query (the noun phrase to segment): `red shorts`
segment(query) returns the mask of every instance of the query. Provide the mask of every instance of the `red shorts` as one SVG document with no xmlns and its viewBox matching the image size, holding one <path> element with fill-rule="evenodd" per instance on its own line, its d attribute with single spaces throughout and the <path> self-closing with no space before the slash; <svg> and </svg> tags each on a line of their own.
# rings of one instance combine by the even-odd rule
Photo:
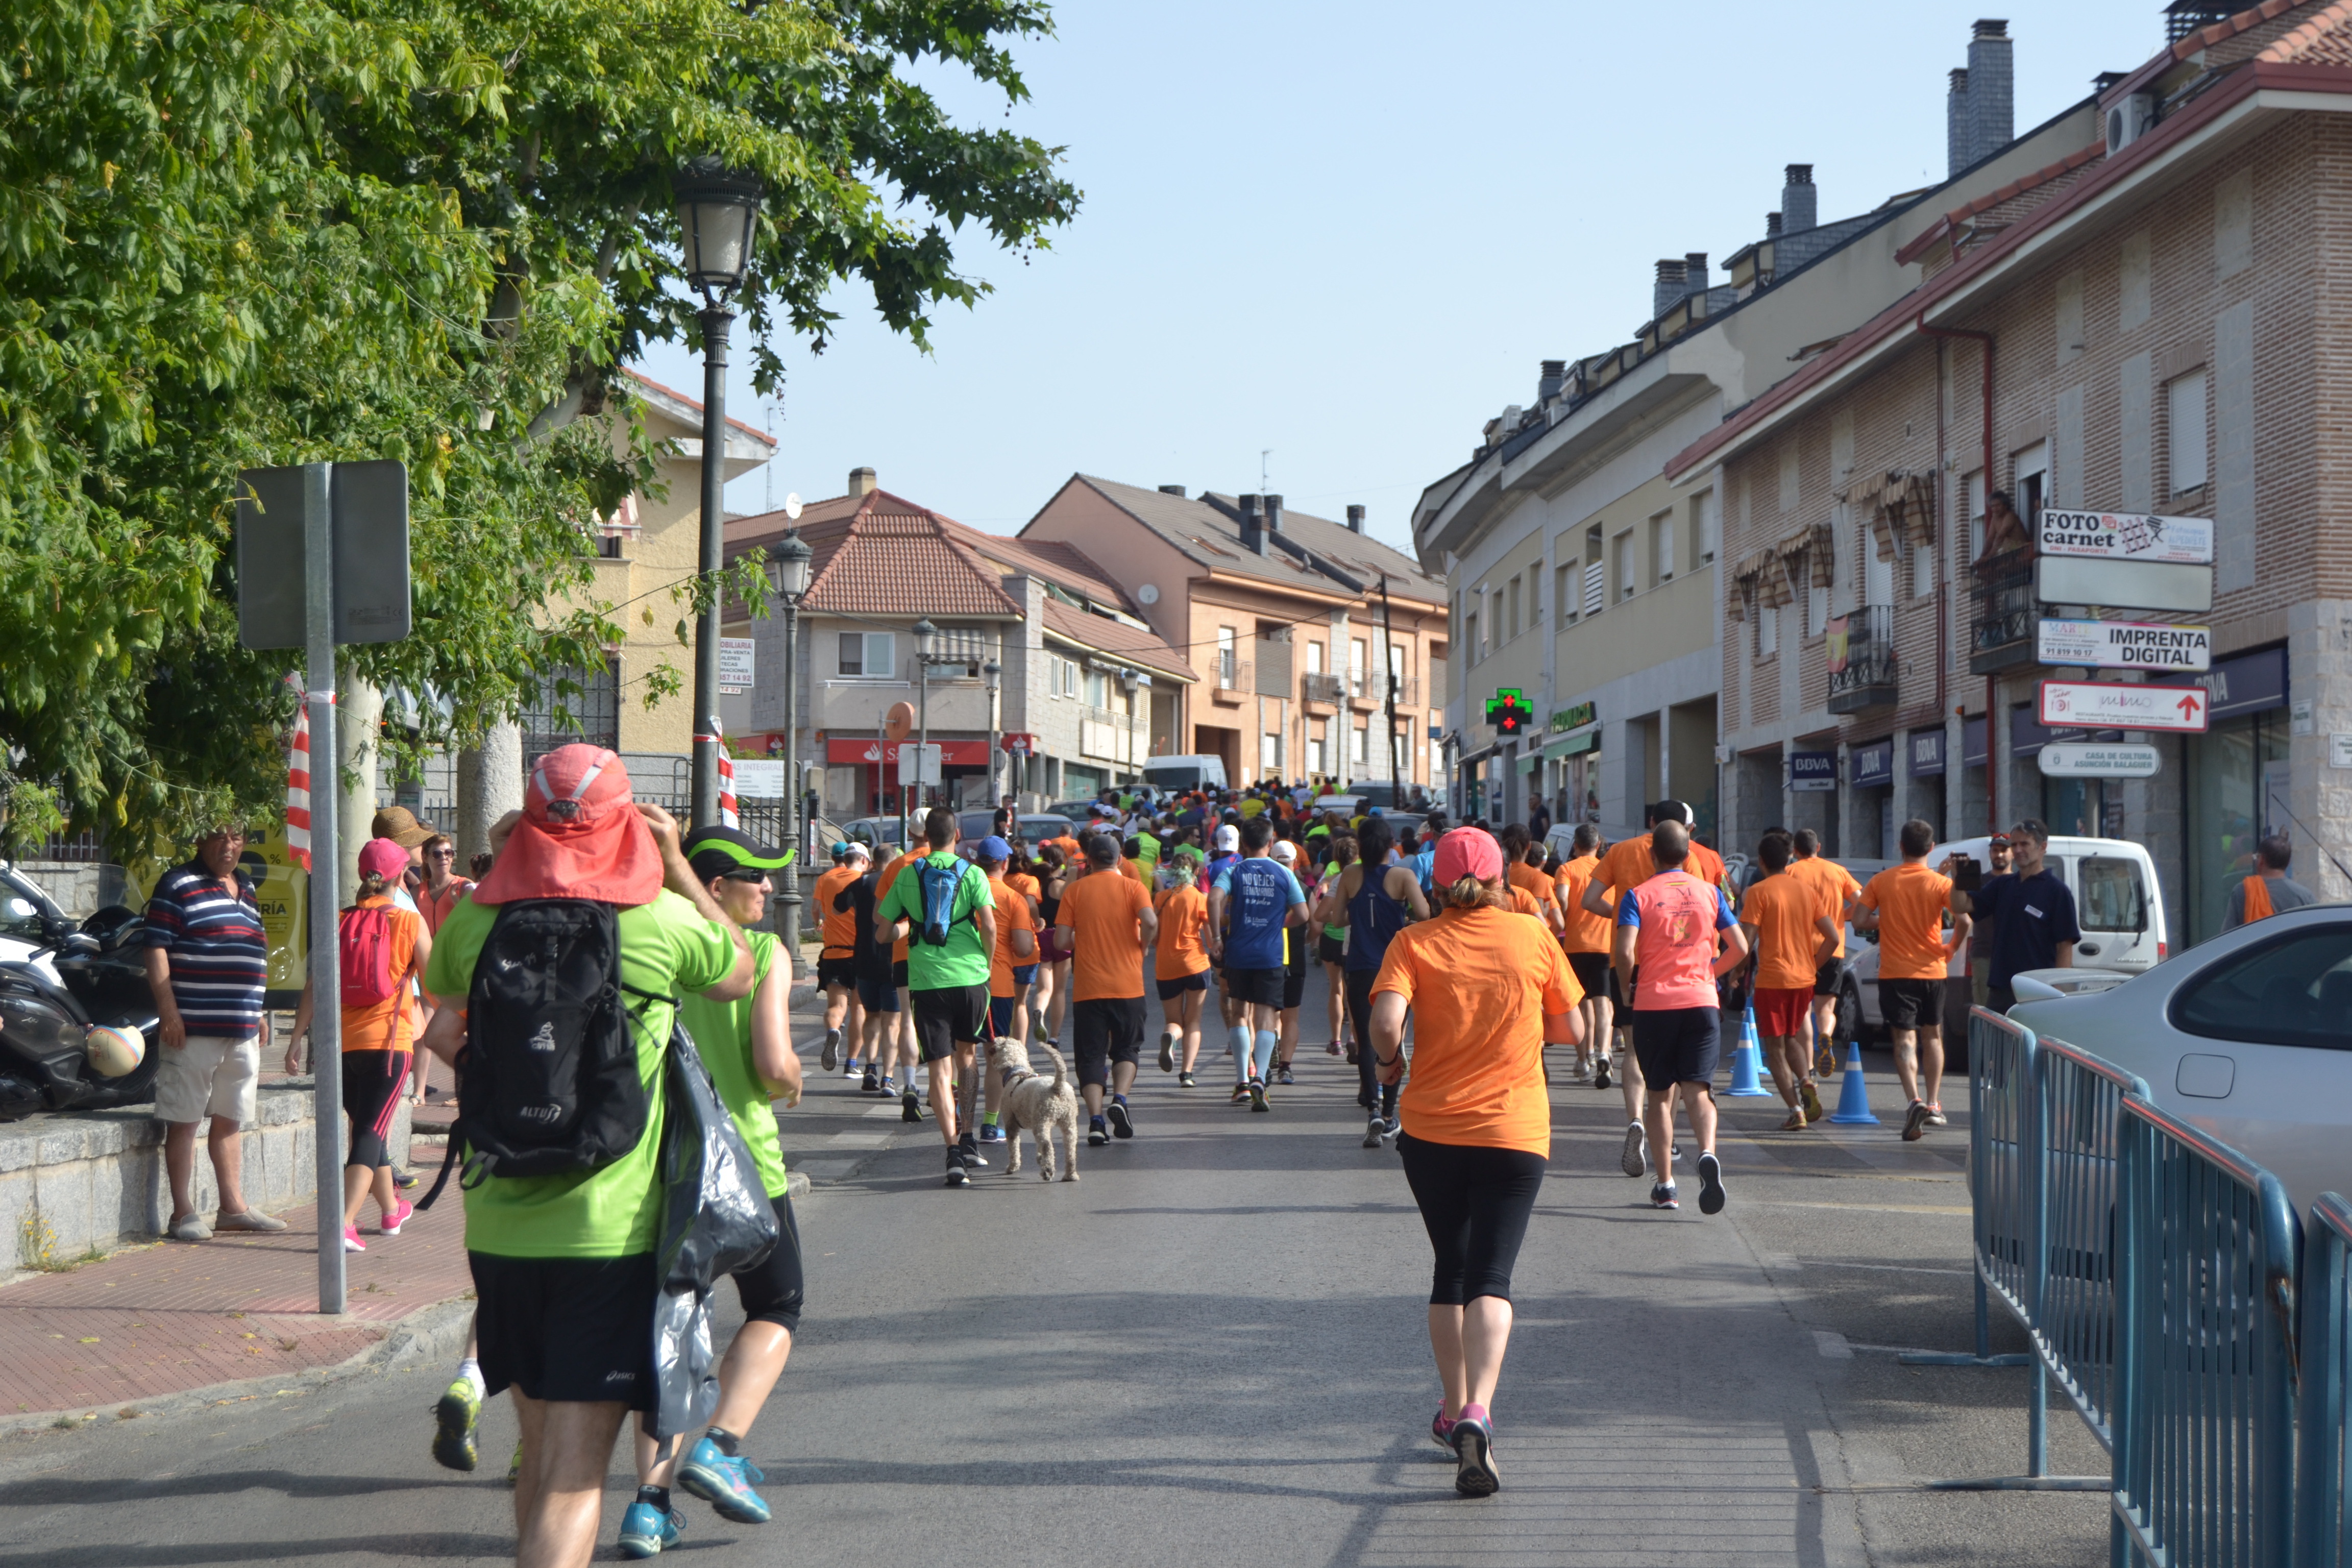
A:
<svg viewBox="0 0 2352 1568">
<path fill-rule="evenodd" d="M 1813 996 L 1811 985 L 1783 989 L 1757 987 L 1752 995 L 1759 1036 L 1765 1038 L 1810 1036 L 1809 1017 Z"/>
</svg>

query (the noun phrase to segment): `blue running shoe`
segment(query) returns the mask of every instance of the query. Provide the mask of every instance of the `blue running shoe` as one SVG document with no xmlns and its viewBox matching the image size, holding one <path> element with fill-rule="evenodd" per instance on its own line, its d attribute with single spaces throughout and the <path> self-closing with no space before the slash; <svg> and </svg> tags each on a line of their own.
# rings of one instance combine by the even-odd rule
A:
<svg viewBox="0 0 2352 1568">
<path fill-rule="evenodd" d="M 632 1501 L 624 1514 L 618 1542 L 621 1554 L 625 1559 L 638 1560 L 655 1557 L 678 1542 L 682 1532 L 683 1516 L 676 1511 L 665 1512 L 647 1501 Z"/>
<path fill-rule="evenodd" d="M 707 1436 L 698 1440 L 679 1468 L 677 1483 L 685 1490 L 710 1503 L 722 1517 L 739 1523 L 765 1523 L 772 1518 L 771 1508 L 751 1485 L 764 1479 L 763 1473 L 743 1458 L 726 1455 Z"/>
</svg>

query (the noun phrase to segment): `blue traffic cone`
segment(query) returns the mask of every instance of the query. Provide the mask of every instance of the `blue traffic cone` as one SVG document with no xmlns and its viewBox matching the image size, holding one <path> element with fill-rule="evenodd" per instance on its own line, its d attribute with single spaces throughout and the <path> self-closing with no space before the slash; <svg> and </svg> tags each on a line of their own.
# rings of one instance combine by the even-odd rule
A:
<svg viewBox="0 0 2352 1568">
<path fill-rule="evenodd" d="M 1864 1079 L 1859 1041 L 1850 1042 L 1842 1080 L 1838 1109 L 1827 1120 L 1834 1124 L 1879 1124 L 1880 1121 L 1870 1110 Z"/>
<path fill-rule="evenodd" d="M 1774 1092 L 1764 1088 L 1760 1080 L 1761 1066 L 1760 1046 L 1756 1027 L 1751 1004 L 1744 1012 L 1740 1039 L 1734 1055 L 1730 1087 L 1725 1091 L 1727 1097 L 1766 1097 Z"/>
</svg>

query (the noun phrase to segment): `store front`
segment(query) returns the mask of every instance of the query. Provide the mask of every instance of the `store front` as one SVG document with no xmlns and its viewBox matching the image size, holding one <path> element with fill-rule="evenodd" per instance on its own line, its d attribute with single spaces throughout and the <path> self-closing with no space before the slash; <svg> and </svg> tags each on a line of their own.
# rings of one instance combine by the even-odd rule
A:
<svg viewBox="0 0 2352 1568">
<path fill-rule="evenodd" d="M 1895 858 L 1896 826 L 1894 800 L 1894 741 L 1893 737 L 1850 747 L 1848 777 L 1853 805 L 1851 840 L 1842 847 L 1851 858 L 1865 859 L 1890 859 Z"/>
<path fill-rule="evenodd" d="M 1990 726 L 1985 716 L 1963 720 L 1961 768 L 1958 778 L 1961 794 L 1958 837 L 1966 837 L 1990 833 L 1989 818 L 1988 779 Z"/>
<path fill-rule="evenodd" d="M 1945 837 L 1947 799 L 1946 731 L 1941 727 L 1910 731 L 1906 737 L 1906 754 L 1908 785 L 1903 820 L 1922 819 L 1934 826 L 1937 838 Z"/>
<path fill-rule="evenodd" d="M 828 810 L 853 816 L 890 816 L 899 812 L 898 760 L 901 743 L 870 737 L 856 740 L 835 734 L 824 741 L 829 780 L 827 790 Z M 930 742 L 940 748 L 942 782 L 938 796 L 940 803 L 962 803 L 968 792 L 967 778 L 984 793 L 990 756 L 987 740 L 939 740 Z"/>
<path fill-rule="evenodd" d="M 2230 890 L 2247 873 L 2256 842 L 2268 832 L 2287 831 L 2299 855 L 2311 853 L 2308 837 L 2295 829 L 2286 813 L 2290 721 L 2286 649 L 2276 647 L 2217 661 L 2210 671 L 2194 679 L 2211 693 L 2209 732 L 2184 742 L 2183 805 L 2187 836 L 2184 946 L 2221 931 Z"/>
<path fill-rule="evenodd" d="M 2124 817 L 2125 779 L 2042 776 L 2040 781 L 2038 815 L 2053 835 L 2113 837 L 2126 837 Z M 2038 722 L 2032 705 L 2020 703 L 2011 708 L 2012 754 L 2021 763 L 2035 760 L 2045 746 L 2053 742 L 2119 742 L 2125 737 L 2119 730 L 2093 731 L 2076 727 L 2051 728 Z M 2003 805 L 2004 827 L 2033 814 L 2032 795 Z"/>
<path fill-rule="evenodd" d="M 1590 702 L 1554 714 L 1551 722 L 1556 734 L 1543 749 L 1547 775 L 1543 790 L 1556 825 L 1599 821 L 1601 727 Z"/>
</svg>

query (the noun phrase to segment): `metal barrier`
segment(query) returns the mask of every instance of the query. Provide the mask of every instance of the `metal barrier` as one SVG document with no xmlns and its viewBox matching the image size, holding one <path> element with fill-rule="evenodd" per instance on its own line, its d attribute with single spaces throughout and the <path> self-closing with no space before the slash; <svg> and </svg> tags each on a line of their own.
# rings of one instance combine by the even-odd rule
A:
<svg viewBox="0 0 2352 1568">
<path fill-rule="evenodd" d="M 2039 1039 L 2036 1056 L 2040 1191 L 2034 1200 L 2042 1245 L 2037 1250 L 2028 1331 L 2043 1363 L 2102 1446 L 2113 1454 L 2114 1339 L 2117 1215 L 2116 1126 L 2126 1095 L 2151 1099 L 2147 1082 L 2055 1038 Z"/>
<path fill-rule="evenodd" d="M 2345 1425 L 2352 1407 L 2347 1383 L 2352 1380 L 2352 1205 L 2335 1193 L 2326 1193 L 2314 1205 L 2305 1236 L 2299 1337 L 2301 1377 L 2296 1562 L 2300 1568 L 2352 1568 L 2352 1518 L 2347 1510 L 2347 1455 Z"/>
<path fill-rule="evenodd" d="M 2295 1274 L 2301 1231 L 2277 1178 L 2132 1093 L 2122 1099 L 2117 1134 L 2120 1212 L 2112 1428 L 2114 1438 L 2112 1563 L 2227 1568 L 2286 1568 L 2293 1547 L 2294 1486 Z"/>
</svg>

